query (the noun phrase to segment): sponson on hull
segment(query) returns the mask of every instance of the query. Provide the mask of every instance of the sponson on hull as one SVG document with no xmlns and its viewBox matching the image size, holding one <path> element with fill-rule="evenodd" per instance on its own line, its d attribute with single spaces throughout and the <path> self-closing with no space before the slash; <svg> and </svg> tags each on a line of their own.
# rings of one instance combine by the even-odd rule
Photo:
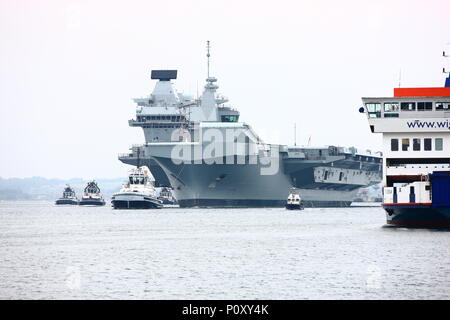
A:
<svg viewBox="0 0 450 320">
<path fill-rule="evenodd" d="M 367 114 L 371 132 L 382 133 L 384 150 L 383 167 L 383 206 L 385 210 L 388 224 L 397 226 L 412 227 L 450 228 L 450 75 L 444 87 L 406 88 L 394 88 L 394 97 L 382 97 L 362 98 L 364 105 L 359 111 Z"/>
</svg>

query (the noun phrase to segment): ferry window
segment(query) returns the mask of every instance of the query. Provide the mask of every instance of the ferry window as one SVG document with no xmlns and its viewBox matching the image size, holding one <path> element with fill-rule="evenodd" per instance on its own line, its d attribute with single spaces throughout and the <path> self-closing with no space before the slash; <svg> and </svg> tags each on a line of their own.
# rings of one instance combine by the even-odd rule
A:
<svg viewBox="0 0 450 320">
<path fill-rule="evenodd" d="M 379 103 L 367 103 L 366 105 L 369 117 L 372 118 L 377 118 L 381 117 L 381 104 Z"/>
<path fill-rule="evenodd" d="M 424 141 L 424 150 L 427 151 L 431 151 L 432 149 L 432 139 L 430 138 L 425 138 Z"/>
<path fill-rule="evenodd" d="M 443 149 L 443 139 L 441 138 L 435 138 L 435 150 L 438 151 L 442 151 Z"/>
<path fill-rule="evenodd" d="M 420 151 L 420 145 L 421 139 L 415 138 L 413 140 L 413 150 L 416 151 Z"/>
<path fill-rule="evenodd" d="M 399 116 L 399 114 L 397 113 L 385 113 L 384 116 L 386 119 L 387 117 L 398 118 Z"/>
<path fill-rule="evenodd" d="M 407 139 L 402 139 L 402 151 L 409 151 L 409 147 L 410 145 L 409 139 L 405 138 Z"/>
<path fill-rule="evenodd" d="M 397 103 L 384 103 L 384 111 L 387 112 L 395 112 L 399 111 L 399 104 Z"/>
<path fill-rule="evenodd" d="M 398 141 L 399 143 L 398 139 L 391 139 L 391 151 L 397 151 L 399 150 Z"/>
<path fill-rule="evenodd" d="M 324 178 L 324 180 L 327 180 L 328 175 L 328 171 L 325 171 Z"/>
<path fill-rule="evenodd" d="M 432 110 L 432 102 L 418 102 L 417 105 L 417 110 L 419 111 Z"/>
<path fill-rule="evenodd" d="M 450 103 L 446 102 L 436 102 L 436 110 L 449 110 L 450 108 Z"/>
<path fill-rule="evenodd" d="M 401 110 L 406 111 L 415 111 L 416 109 L 415 102 L 402 102 L 401 105 Z"/>
</svg>

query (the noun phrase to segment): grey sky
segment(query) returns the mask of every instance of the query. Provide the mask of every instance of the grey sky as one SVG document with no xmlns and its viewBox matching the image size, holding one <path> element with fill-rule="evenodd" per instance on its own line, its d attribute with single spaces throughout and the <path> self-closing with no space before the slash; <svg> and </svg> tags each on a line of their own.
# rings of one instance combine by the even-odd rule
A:
<svg viewBox="0 0 450 320">
<path fill-rule="evenodd" d="M 362 96 L 391 96 L 398 83 L 401 68 L 402 86 L 442 86 L 444 82 L 443 67 L 450 63 L 440 56 L 443 49 L 450 52 L 450 0 L 406 1 L 191 1 L 33 1 L 1 0 L 0 5 L 0 177 L 114 177 L 126 175 L 128 167 L 117 160 L 117 153 L 126 152 L 131 144 L 144 142 L 141 129 L 128 127 L 127 120 L 134 117 L 135 108 L 132 98 L 149 95 L 154 85 L 149 76 L 151 68 L 172 68 L 180 70 L 175 85 L 179 91 L 196 94 L 197 84 L 201 93 L 206 75 L 205 42 L 210 39 L 212 46 L 211 73 L 218 78 L 219 89 L 241 113 L 241 120 L 248 123 L 268 142 L 293 144 L 293 125 L 297 122 L 298 144 L 306 144 L 310 135 L 312 145 L 329 145 L 354 146 L 365 149 L 381 150 L 381 136 L 370 134 L 365 116 L 358 113 Z"/>
</svg>

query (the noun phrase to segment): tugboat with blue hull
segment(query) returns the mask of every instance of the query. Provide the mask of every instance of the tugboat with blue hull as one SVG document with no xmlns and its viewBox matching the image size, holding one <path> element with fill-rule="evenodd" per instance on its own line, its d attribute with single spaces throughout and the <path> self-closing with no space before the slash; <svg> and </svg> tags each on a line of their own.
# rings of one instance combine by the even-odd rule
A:
<svg viewBox="0 0 450 320">
<path fill-rule="evenodd" d="M 94 181 L 90 181 L 92 182 L 88 182 L 87 186 L 85 187 L 83 195 L 80 202 L 79 201 L 79 205 L 88 206 L 101 206 L 105 205 L 105 202 L 102 196 L 101 191 L 96 182 Z"/>
<path fill-rule="evenodd" d="M 56 200 L 55 204 L 58 205 L 78 205 L 79 201 L 77 197 L 76 196 L 75 192 L 68 184 L 67 186 L 64 190 L 63 195 L 62 197 Z"/>
<path fill-rule="evenodd" d="M 383 133 L 384 156 L 383 163 L 383 207 L 386 212 L 387 224 L 392 226 L 422 228 L 450 228 L 450 75 L 444 87 L 414 88 L 394 88 L 394 97 L 384 98 L 362 98 L 364 105 L 359 111 L 367 113 L 370 128 L 373 133 Z"/>
<path fill-rule="evenodd" d="M 141 167 L 133 168 L 130 172 L 128 180 L 119 192 L 113 195 L 111 202 L 114 209 L 159 209 L 163 207 L 162 201 L 157 198 L 153 180 L 151 178 L 149 169 L 145 166 Z"/>
</svg>

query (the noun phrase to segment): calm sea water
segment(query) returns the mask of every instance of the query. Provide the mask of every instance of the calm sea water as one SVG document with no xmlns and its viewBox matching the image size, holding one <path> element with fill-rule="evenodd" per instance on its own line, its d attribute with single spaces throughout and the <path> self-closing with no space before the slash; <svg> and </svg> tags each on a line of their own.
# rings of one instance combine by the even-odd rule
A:
<svg viewBox="0 0 450 320">
<path fill-rule="evenodd" d="M 168 208 L 159 210 L 118 211 L 108 207 L 59 207 L 47 202 L 0 202 L 0 299 L 450 299 L 450 232 L 441 231 L 383 228 L 385 217 L 382 208 L 306 209 L 302 211 L 287 211 L 283 209 L 193 209 Z"/>
</svg>

